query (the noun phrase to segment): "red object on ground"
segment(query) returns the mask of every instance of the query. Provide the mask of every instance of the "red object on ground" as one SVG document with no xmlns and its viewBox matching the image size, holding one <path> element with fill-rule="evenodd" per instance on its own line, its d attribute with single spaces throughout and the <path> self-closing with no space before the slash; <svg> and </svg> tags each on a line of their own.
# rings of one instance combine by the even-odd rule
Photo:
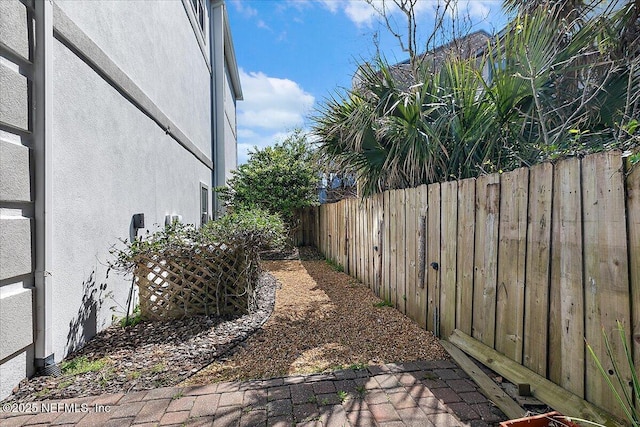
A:
<svg viewBox="0 0 640 427">
<path fill-rule="evenodd" d="M 556 411 L 548 413 L 520 418 L 518 419 L 508 420 L 500 423 L 500 427 L 575 427 L 579 427 L 579 425 L 566 419 L 563 415 Z"/>
</svg>

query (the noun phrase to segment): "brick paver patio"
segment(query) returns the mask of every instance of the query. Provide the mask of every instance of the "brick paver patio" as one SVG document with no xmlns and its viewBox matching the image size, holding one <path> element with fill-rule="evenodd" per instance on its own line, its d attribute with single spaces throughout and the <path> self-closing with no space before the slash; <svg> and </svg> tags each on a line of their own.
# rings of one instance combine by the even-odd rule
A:
<svg viewBox="0 0 640 427">
<path fill-rule="evenodd" d="M 249 381 L 221 383 L 194 387 L 172 387 L 125 394 L 121 393 L 84 398 L 21 404 L 13 407 L 3 407 L 0 413 L 0 426 L 56 425 L 99 426 L 303 426 L 378 426 L 382 427 L 411 426 L 427 427 L 436 426 L 492 426 L 505 419 L 503 414 L 478 392 L 477 387 L 455 363 L 442 360 L 373 366 L 360 370 L 345 370 L 329 373 Z"/>
</svg>

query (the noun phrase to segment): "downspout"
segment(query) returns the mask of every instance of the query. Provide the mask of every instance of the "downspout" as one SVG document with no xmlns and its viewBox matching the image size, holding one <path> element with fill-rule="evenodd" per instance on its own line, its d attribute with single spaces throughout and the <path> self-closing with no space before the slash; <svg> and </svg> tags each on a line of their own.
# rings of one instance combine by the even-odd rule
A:
<svg viewBox="0 0 640 427">
<path fill-rule="evenodd" d="M 35 1 L 35 47 L 33 91 L 34 95 L 33 120 L 33 144 L 35 191 L 35 289 L 36 302 L 35 365 L 39 374 L 48 375 L 59 375 L 60 371 L 55 362 L 52 334 L 52 279 L 51 275 L 52 255 L 51 201 L 52 189 L 51 140 L 51 92 L 50 71 L 52 60 L 53 28 L 52 0 Z"/>
<path fill-rule="evenodd" d="M 211 102 L 212 116 L 211 120 L 212 132 L 212 154 L 213 160 L 212 183 L 214 188 L 220 186 L 225 185 L 224 178 L 224 102 L 224 15 L 223 11 L 224 1 L 219 0 L 211 2 L 210 29 L 209 34 L 210 40 L 211 80 Z M 212 199 L 214 219 L 218 217 L 221 206 L 219 199 L 215 193 Z"/>
</svg>

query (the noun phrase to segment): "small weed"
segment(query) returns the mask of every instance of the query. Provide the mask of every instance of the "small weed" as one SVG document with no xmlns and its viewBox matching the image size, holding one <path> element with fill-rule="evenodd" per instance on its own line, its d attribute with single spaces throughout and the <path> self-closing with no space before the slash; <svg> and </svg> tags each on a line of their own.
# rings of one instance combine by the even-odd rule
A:
<svg viewBox="0 0 640 427">
<path fill-rule="evenodd" d="M 393 307 L 393 305 L 391 301 L 385 299 L 385 300 L 380 301 L 373 304 L 375 308 L 376 307 L 378 308 L 385 307 Z"/>
<path fill-rule="evenodd" d="M 328 259 L 326 261 L 333 270 L 339 272 L 344 272 L 344 267 L 334 260 Z"/>
<path fill-rule="evenodd" d="M 172 400 L 175 400 L 180 398 L 184 396 L 184 395 L 183 391 L 180 391 L 178 392 L 172 396 Z M 249 409 L 250 411 L 250 408 Z"/>
<path fill-rule="evenodd" d="M 100 387 L 105 388 L 106 387 L 113 376 L 114 372 L 113 369 L 109 369 L 101 373 L 101 377 L 99 381 Z"/>
<path fill-rule="evenodd" d="M 158 363 L 151 368 L 151 372 L 154 373 L 159 373 L 163 372 L 166 368 L 164 364 L 162 363 Z"/>
<path fill-rule="evenodd" d="M 427 372 L 425 372 L 423 376 L 424 378 L 425 379 L 430 380 L 434 380 L 439 379 L 439 377 L 431 373 Z"/>
<path fill-rule="evenodd" d="M 341 390 L 337 392 L 337 394 L 341 401 L 344 402 L 348 397 L 348 393 L 342 390 Z"/>
<path fill-rule="evenodd" d="M 52 392 L 51 391 L 49 388 L 45 388 L 35 393 L 35 396 L 38 397 L 43 397 L 48 395 Z"/>
<path fill-rule="evenodd" d="M 119 320 L 119 325 L 124 328 L 125 328 L 129 326 L 134 326 L 143 320 L 141 314 L 139 306 L 136 306 L 133 311 L 131 315 L 127 318 L 128 317 L 124 317 Z"/>
<path fill-rule="evenodd" d="M 307 399 L 307 403 L 317 403 L 317 397 L 315 396 L 311 396 Z"/>
<path fill-rule="evenodd" d="M 366 388 L 362 385 L 356 387 L 356 391 L 361 399 L 362 398 L 363 398 L 367 392 Z"/>
<path fill-rule="evenodd" d="M 104 368 L 108 361 L 108 358 L 104 358 L 97 360 L 93 361 L 89 361 L 86 356 L 80 356 L 68 361 L 61 363 L 61 368 L 62 372 L 66 375 L 73 376 L 89 372 L 95 372 L 99 371 Z"/>
<path fill-rule="evenodd" d="M 321 405 L 324 406 L 328 405 L 330 402 L 331 401 L 327 398 L 323 398 L 321 401 Z"/>
<path fill-rule="evenodd" d="M 64 389 L 71 385 L 74 381 L 71 379 L 69 380 L 63 381 L 58 384 L 57 387 L 59 389 Z"/>
<path fill-rule="evenodd" d="M 349 369 L 354 370 L 361 370 L 366 369 L 368 365 L 364 363 L 356 363 L 349 366 Z"/>
<path fill-rule="evenodd" d="M 130 380 L 138 379 L 141 375 L 142 374 L 138 371 L 132 371 L 127 374 L 127 379 Z"/>
<path fill-rule="evenodd" d="M 404 295 L 402 297 L 404 301 L 407 301 L 407 297 L 406 294 L 402 294 Z"/>
<path fill-rule="evenodd" d="M 154 386 L 158 388 L 167 386 L 169 383 L 168 379 L 166 378 L 158 378 L 153 381 Z"/>
</svg>

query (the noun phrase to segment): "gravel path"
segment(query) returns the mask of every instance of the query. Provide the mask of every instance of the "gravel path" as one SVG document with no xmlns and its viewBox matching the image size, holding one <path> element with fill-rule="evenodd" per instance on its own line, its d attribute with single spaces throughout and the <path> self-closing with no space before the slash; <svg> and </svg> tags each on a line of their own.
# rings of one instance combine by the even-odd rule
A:
<svg viewBox="0 0 640 427">
<path fill-rule="evenodd" d="M 380 300 L 365 286 L 345 274 L 334 271 L 313 249 L 301 248 L 300 255 L 304 260 L 264 261 L 265 272 L 257 288 L 259 309 L 256 313 L 230 320 L 201 316 L 180 321 L 164 322 L 143 322 L 125 329 L 115 326 L 103 331 L 79 351 L 66 359 L 85 356 L 88 361 L 100 361 L 105 364 L 101 369 L 72 376 L 52 377 L 37 377 L 23 381 L 8 400 L 21 401 L 60 399 L 150 389 L 167 386 L 204 384 L 220 381 L 262 378 L 327 371 L 356 366 L 421 360 L 446 359 L 446 354 L 435 337 L 392 308 L 375 306 Z"/>
<path fill-rule="evenodd" d="M 183 383 L 183 385 L 205 384 L 215 381 L 241 380 L 318 372 L 339 369 L 355 365 L 367 365 L 448 358 L 434 336 L 391 307 L 376 307 L 380 300 L 365 286 L 346 274 L 334 271 L 325 261 L 315 260 L 265 261 L 265 268 L 282 284 L 276 295 L 276 305 L 272 316 L 264 326 L 240 346 L 228 360 L 215 362 Z"/>
</svg>

